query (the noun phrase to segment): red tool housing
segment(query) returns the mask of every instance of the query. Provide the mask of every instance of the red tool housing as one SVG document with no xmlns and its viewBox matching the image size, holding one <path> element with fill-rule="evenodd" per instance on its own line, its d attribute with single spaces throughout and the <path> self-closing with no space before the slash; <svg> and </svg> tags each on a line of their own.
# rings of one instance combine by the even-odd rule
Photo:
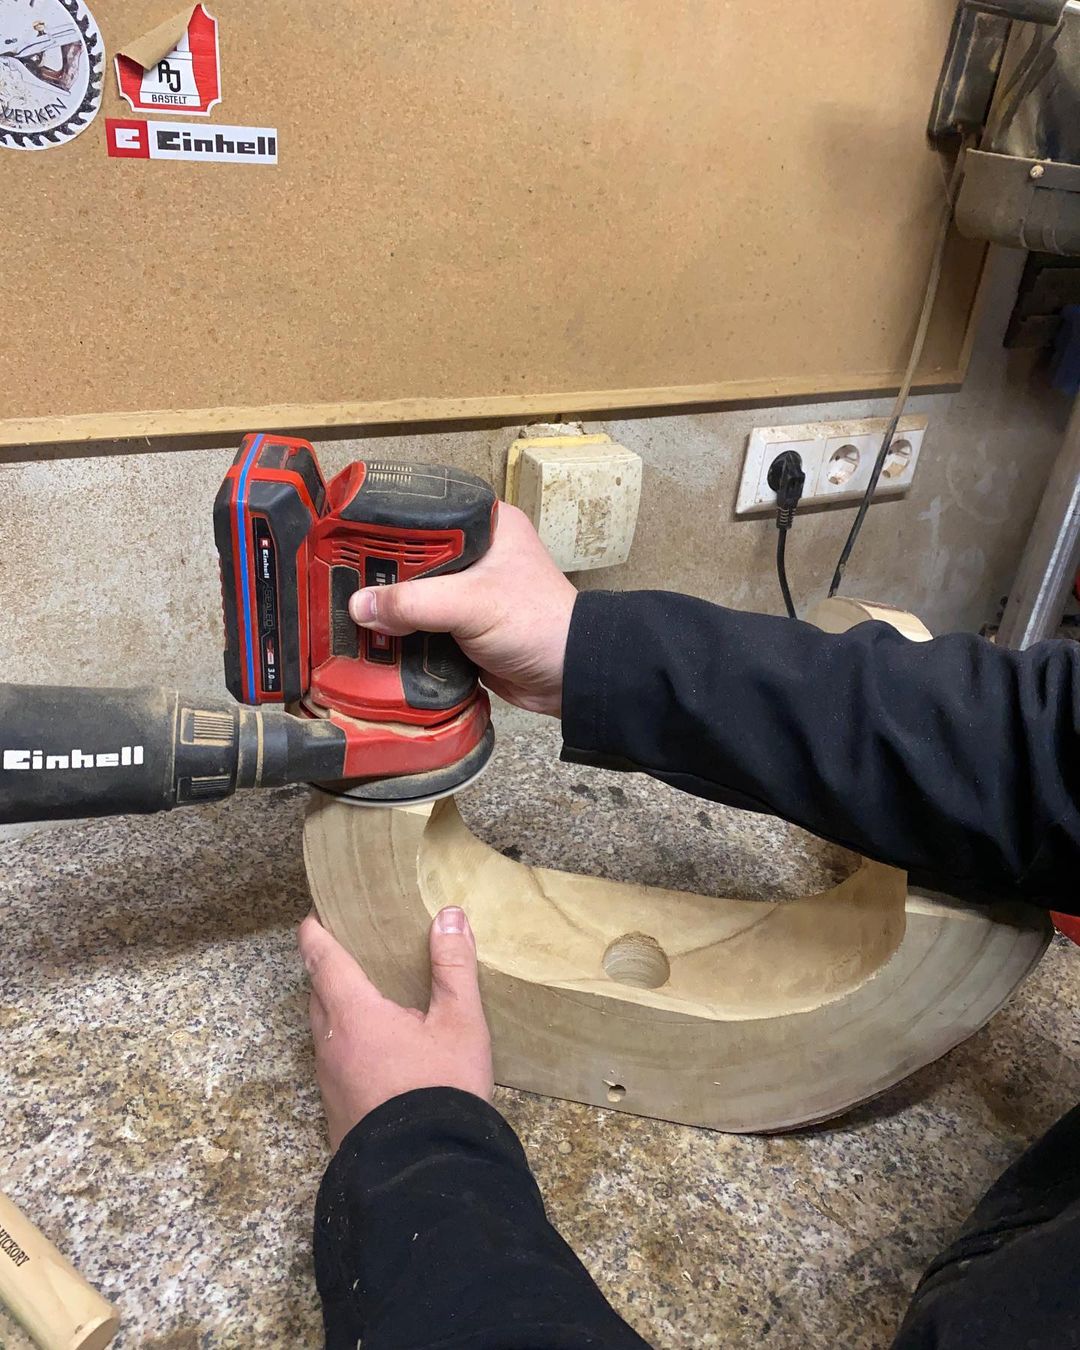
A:
<svg viewBox="0 0 1080 1350">
<path fill-rule="evenodd" d="M 490 545 L 497 519 L 497 498 L 484 480 L 448 466 L 356 461 L 326 485 L 309 442 L 264 433 L 246 437 L 215 502 L 215 531 L 220 557 L 226 640 L 225 665 L 227 687 L 240 702 L 299 704 L 313 715 L 327 716 L 347 732 L 347 775 L 365 778 L 412 774 L 446 766 L 467 754 L 484 738 L 489 722 L 488 699 L 478 685 L 475 670 L 448 635 L 423 633 L 394 638 L 356 627 L 348 612 L 349 599 L 357 589 L 459 571 L 479 559 Z"/>
</svg>

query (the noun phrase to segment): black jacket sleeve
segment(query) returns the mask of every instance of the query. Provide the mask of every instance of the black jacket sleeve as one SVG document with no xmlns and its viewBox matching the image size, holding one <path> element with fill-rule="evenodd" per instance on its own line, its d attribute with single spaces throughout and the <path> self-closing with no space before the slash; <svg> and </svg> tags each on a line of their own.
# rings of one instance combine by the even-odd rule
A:
<svg viewBox="0 0 1080 1350">
<path fill-rule="evenodd" d="M 435 1088 L 406 1093 L 377 1108 L 347 1135 L 324 1176 L 316 1204 L 314 1244 L 316 1279 L 323 1303 L 327 1350 L 440 1350 L 648 1350 L 648 1346 L 611 1309 L 577 1258 L 546 1219 L 543 1203 L 518 1139 L 499 1114 L 479 1098 L 451 1088 Z"/>
<path fill-rule="evenodd" d="M 641 770 L 687 791 L 734 806 L 776 814 L 821 836 L 908 871 L 915 883 L 971 899 L 1020 898 L 1067 913 L 1080 913 L 1076 883 L 1080 861 L 1080 644 L 1047 641 L 1019 654 L 964 634 L 913 644 L 886 624 L 867 623 L 841 635 L 827 635 L 804 623 L 726 609 L 677 594 L 585 592 L 576 603 L 566 656 L 563 699 L 564 759 Z"/>
</svg>

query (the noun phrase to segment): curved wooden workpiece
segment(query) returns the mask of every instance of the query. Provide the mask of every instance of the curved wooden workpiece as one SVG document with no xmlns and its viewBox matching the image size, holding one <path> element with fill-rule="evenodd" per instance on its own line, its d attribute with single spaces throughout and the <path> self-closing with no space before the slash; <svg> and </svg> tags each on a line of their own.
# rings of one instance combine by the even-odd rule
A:
<svg viewBox="0 0 1080 1350">
<path fill-rule="evenodd" d="M 931 640 L 932 635 L 920 619 L 908 612 L 888 605 L 845 597 L 835 596 L 820 602 L 807 614 L 807 621 L 823 631 L 836 634 L 844 632 L 861 623 L 874 621 L 888 623 L 909 640 L 919 642 Z"/>
<path fill-rule="evenodd" d="M 1019 905 L 976 910 L 909 895 L 903 872 L 853 857 L 853 873 L 828 891 L 778 903 L 709 897 L 535 868 L 510 860 L 470 834 L 451 799 L 431 807 L 367 810 L 316 792 L 310 804 L 303 840 L 309 881 L 320 920 L 358 957 L 382 992 L 401 1002 L 425 1007 L 428 990 L 427 932 L 431 916 L 447 903 L 467 910 L 477 938 L 485 1006 L 491 1026 L 499 1083 L 695 1125 L 737 1132 L 781 1129 L 824 1119 L 876 1094 L 964 1039 L 986 1021 L 1039 959 L 1049 935 L 1045 917 Z M 827 602 L 822 627 L 869 616 L 856 601 Z"/>
<path fill-rule="evenodd" d="M 708 1018 L 732 1020 L 799 1013 L 848 994 L 867 981 L 898 950 L 904 935 L 906 887 L 903 873 L 857 858 L 854 872 L 836 886 L 796 903 L 747 902 L 624 883 L 529 866 L 509 859 L 473 836 L 451 800 L 437 804 L 426 821 L 416 813 L 393 823 L 388 852 L 406 861 L 391 881 L 396 891 L 417 872 L 419 895 L 429 917 L 449 903 L 466 908 L 482 946 L 485 967 L 514 978 L 558 989 L 617 998 L 625 1003 Z M 354 856 L 364 856 L 362 835 L 379 830 L 378 822 L 341 822 L 350 833 Z"/>
</svg>

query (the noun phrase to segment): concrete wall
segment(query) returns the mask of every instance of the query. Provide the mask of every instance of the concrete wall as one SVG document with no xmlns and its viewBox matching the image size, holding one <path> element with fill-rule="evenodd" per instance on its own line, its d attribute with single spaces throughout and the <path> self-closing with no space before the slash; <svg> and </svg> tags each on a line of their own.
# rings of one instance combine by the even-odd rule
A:
<svg viewBox="0 0 1080 1350">
<path fill-rule="evenodd" d="M 99 683 L 161 682 L 207 693 L 222 689 L 217 565 L 211 530 L 211 503 L 233 450 L 148 451 L 23 463 L 0 451 L 0 657 L 5 680 Z M 979 627 L 1007 590 L 1068 411 L 1065 400 L 1046 391 L 1025 360 L 1001 350 L 1001 336 L 1014 296 L 1020 256 L 1000 253 L 993 261 L 973 367 L 961 392 L 913 399 L 911 410 L 929 414 L 930 427 L 913 490 L 906 499 L 873 507 L 848 572 L 847 592 L 912 608 L 935 630 Z M 625 567 L 583 577 L 586 586 L 677 588 L 742 608 L 781 611 L 773 567 L 775 532 L 771 521 L 737 522 L 732 511 L 749 428 L 820 418 L 885 414 L 888 399 L 596 423 L 642 455 L 646 468 L 641 514 L 631 560 Z M 319 453 L 331 472 L 359 455 L 449 460 L 500 482 L 514 427 L 328 443 Z M 789 568 L 799 608 L 823 594 L 854 509 L 849 506 L 799 518 L 789 545 Z"/>
</svg>

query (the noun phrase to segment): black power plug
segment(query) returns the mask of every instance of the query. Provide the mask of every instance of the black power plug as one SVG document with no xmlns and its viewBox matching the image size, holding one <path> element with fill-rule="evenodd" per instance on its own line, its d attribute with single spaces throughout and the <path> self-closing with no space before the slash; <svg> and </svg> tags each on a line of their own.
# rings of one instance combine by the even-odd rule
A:
<svg viewBox="0 0 1080 1350">
<path fill-rule="evenodd" d="M 768 468 L 767 481 L 769 488 L 776 493 L 777 501 L 776 523 L 778 532 L 776 560 L 777 575 L 788 616 L 793 619 L 797 617 L 786 574 L 786 540 L 804 491 L 805 477 L 801 457 L 796 451 L 786 450 L 776 456 Z"/>
</svg>

